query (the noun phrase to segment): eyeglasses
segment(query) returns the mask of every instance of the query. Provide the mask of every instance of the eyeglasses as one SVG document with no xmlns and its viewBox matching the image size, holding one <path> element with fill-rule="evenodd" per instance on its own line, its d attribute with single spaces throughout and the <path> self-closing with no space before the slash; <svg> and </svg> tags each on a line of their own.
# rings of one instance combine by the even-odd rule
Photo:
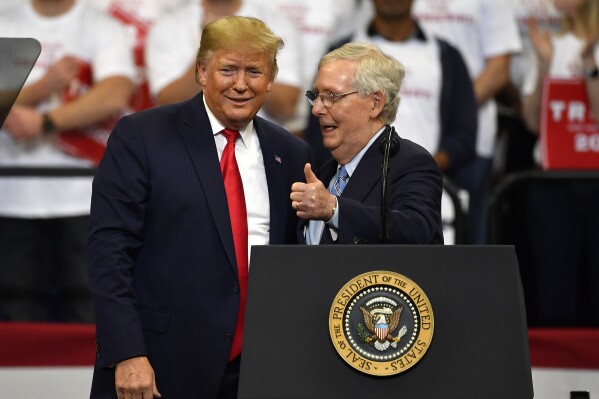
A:
<svg viewBox="0 0 599 399">
<path fill-rule="evenodd" d="M 327 92 L 319 93 L 312 90 L 308 90 L 305 95 L 309 102 L 311 106 L 315 105 L 317 99 L 320 98 L 323 104 L 327 108 L 331 108 L 336 101 L 346 96 L 351 94 L 358 93 L 358 91 L 354 91 L 338 94 Z"/>
</svg>

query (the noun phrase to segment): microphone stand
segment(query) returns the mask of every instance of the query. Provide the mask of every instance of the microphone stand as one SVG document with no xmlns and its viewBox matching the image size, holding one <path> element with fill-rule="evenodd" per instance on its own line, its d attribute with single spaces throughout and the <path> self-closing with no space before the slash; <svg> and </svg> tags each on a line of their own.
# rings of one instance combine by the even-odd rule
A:
<svg viewBox="0 0 599 399">
<path fill-rule="evenodd" d="M 388 214 L 387 184 L 389 168 L 389 158 L 395 155 L 399 150 L 399 143 L 394 136 L 395 130 L 393 126 L 388 125 L 382 135 L 388 135 L 382 139 L 380 149 L 383 154 L 383 159 L 381 167 L 381 214 L 380 237 L 380 243 L 385 244 L 389 242 L 388 234 L 387 230 Z"/>
</svg>

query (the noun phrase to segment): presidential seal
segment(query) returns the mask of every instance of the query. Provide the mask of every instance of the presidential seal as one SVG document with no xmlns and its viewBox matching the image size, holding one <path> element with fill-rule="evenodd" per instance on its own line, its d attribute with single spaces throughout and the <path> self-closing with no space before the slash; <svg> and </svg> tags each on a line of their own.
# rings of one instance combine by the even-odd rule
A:
<svg viewBox="0 0 599 399">
<path fill-rule="evenodd" d="M 416 283 L 404 276 L 390 271 L 374 271 L 357 276 L 344 285 L 335 297 L 330 311 L 329 322 L 330 335 L 334 346 L 341 358 L 358 371 L 375 376 L 390 376 L 406 371 L 415 365 L 423 358 L 431 343 L 434 327 L 434 318 L 432 308 L 428 297 Z"/>
</svg>

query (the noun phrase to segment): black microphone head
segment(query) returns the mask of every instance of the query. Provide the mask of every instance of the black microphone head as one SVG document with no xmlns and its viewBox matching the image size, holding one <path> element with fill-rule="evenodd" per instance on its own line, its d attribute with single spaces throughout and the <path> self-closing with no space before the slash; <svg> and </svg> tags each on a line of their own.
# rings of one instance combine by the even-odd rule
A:
<svg viewBox="0 0 599 399">
<path fill-rule="evenodd" d="M 383 133 L 383 137 L 379 143 L 379 149 L 383 155 L 385 153 L 385 149 L 389 144 L 389 157 L 393 157 L 395 155 L 399 152 L 399 148 L 400 146 L 399 141 L 395 135 L 395 130 L 393 126 L 388 125 L 386 129 Z"/>
</svg>

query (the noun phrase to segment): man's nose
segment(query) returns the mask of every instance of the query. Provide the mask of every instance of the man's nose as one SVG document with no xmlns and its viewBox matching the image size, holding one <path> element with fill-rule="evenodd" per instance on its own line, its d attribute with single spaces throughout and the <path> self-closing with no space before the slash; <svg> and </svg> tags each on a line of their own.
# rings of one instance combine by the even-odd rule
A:
<svg viewBox="0 0 599 399">
<path fill-rule="evenodd" d="M 324 114 L 327 109 L 324 105 L 324 104 L 320 96 L 317 96 L 314 104 L 312 107 L 312 113 L 315 117 L 316 116 Z"/>
<path fill-rule="evenodd" d="M 238 73 L 236 77 L 234 86 L 235 90 L 240 91 L 245 91 L 247 88 L 247 80 L 245 74 L 246 73 L 240 72 L 242 73 Z"/>
</svg>

